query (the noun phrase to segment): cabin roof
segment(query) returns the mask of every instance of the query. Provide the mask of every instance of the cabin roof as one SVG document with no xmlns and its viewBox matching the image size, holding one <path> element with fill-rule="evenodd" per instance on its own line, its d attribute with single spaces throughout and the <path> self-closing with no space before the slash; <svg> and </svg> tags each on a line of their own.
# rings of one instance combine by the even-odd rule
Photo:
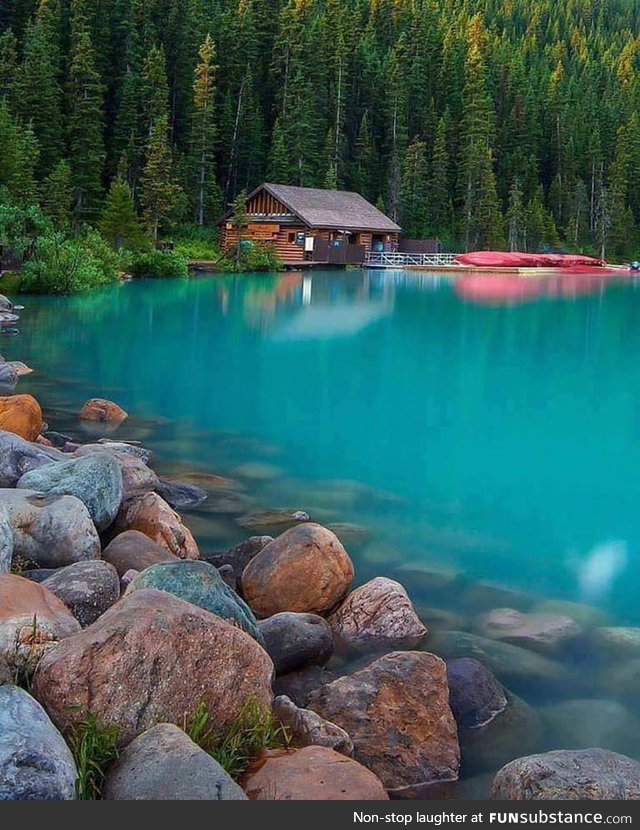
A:
<svg viewBox="0 0 640 830">
<path fill-rule="evenodd" d="M 394 233 L 400 233 L 402 228 L 357 193 L 353 192 L 265 183 L 251 194 L 249 198 L 263 189 L 268 192 L 311 228 L 326 228 L 340 230 L 351 230 Z"/>
</svg>

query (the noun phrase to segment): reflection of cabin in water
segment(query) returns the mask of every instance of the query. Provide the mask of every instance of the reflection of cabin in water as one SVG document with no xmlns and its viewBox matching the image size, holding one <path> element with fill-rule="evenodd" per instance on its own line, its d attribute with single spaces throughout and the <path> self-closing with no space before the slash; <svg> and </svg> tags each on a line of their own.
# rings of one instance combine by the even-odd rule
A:
<svg viewBox="0 0 640 830">
<path fill-rule="evenodd" d="M 242 232 L 242 238 L 259 243 L 272 243 L 280 259 L 286 264 L 309 262 L 327 264 L 362 264 L 368 251 L 396 250 L 401 228 L 357 193 L 272 184 L 264 184 L 248 195 L 246 209 L 250 222 Z M 238 243 L 238 228 L 233 224 L 230 212 L 221 222 L 221 250 L 228 250 Z"/>
</svg>

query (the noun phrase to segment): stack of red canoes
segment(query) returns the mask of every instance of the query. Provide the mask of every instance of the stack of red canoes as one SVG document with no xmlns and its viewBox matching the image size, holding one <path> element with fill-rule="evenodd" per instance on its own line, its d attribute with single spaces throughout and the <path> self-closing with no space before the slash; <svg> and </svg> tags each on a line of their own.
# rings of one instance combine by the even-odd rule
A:
<svg viewBox="0 0 640 830">
<path fill-rule="evenodd" d="M 550 254 L 542 254 L 515 252 L 478 251 L 456 256 L 456 264 L 486 268 L 577 268 L 600 268 L 608 266 L 604 260 L 580 255 Z"/>
</svg>

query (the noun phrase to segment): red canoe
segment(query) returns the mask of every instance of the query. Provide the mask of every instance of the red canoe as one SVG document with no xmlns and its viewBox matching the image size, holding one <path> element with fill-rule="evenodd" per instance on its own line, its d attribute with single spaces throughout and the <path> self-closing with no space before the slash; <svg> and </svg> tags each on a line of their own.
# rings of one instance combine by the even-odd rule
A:
<svg viewBox="0 0 640 830">
<path fill-rule="evenodd" d="M 456 257 L 456 263 L 463 265 L 486 268 L 584 268 L 600 268 L 608 266 L 604 260 L 580 255 L 554 254 L 538 254 L 517 252 L 479 251 L 460 255 Z"/>
</svg>

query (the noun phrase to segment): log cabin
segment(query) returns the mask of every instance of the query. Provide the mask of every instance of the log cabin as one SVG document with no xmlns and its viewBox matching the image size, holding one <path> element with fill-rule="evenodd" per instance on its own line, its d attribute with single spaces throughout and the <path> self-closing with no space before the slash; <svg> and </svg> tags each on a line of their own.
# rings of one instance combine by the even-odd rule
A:
<svg viewBox="0 0 640 830">
<path fill-rule="evenodd" d="M 395 250 L 401 231 L 400 227 L 360 195 L 352 192 L 264 183 L 247 197 L 246 210 L 249 217 L 249 225 L 242 229 L 242 239 L 273 244 L 280 260 L 287 266 L 305 262 L 317 264 L 362 264 L 368 251 Z M 238 229 L 232 221 L 232 216 L 230 212 L 220 221 L 220 241 L 223 252 L 232 249 L 238 242 Z"/>
</svg>

